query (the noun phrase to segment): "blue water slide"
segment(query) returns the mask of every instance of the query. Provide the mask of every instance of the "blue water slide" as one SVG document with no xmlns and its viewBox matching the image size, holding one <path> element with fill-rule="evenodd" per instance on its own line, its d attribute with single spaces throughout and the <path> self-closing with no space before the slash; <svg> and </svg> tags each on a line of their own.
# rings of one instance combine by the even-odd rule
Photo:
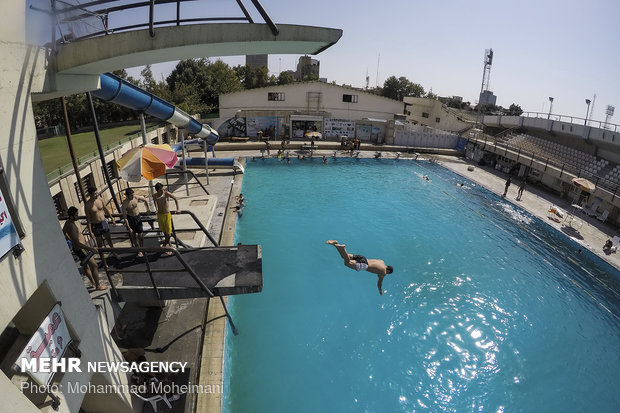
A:
<svg viewBox="0 0 620 413">
<path fill-rule="evenodd" d="M 93 95 L 105 101 L 109 101 L 134 110 L 142 112 L 168 122 L 180 128 L 186 129 L 188 133 L 192 134 L 196 137 L 207 141 L 210 146 L 215 145 L 219 138 L 218 132 L 207 125 L 202 124 L 190 116 L 185 112 L 166 101 L 123 79 L 111 73 L 105 73 L 100 75 L 100 89 L 92 92 Z"/>
</svg>

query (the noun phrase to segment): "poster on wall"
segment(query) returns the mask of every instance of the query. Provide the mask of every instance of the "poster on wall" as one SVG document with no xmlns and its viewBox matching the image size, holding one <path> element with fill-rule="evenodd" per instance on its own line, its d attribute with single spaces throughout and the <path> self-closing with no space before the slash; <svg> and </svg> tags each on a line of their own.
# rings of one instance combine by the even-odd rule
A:
<svg viewBox="0 0 620 413">
<path fill-rule="evenodd" d="M 4 196 L 4 195 L 0 189 L 0 257 L 5 255 L 9 251 L 16 245 L 20 243 L 20 239 L 15 227 L 13 224 Z"/>
<path fill-rule="evenodd" d="M 343 119 L 328 118 L 324 120 L 324 126 L 323 133 L 325 137 L 337 137 L 346 136 L 351 138 L 355 137 L 355 121 L 351 120 Z"/>
<path fill-rule="evenodd" d="M 361 140 L 364 141 L 369 141 L 371 136 L 372 127 L 369 125 L 357 125 L 356 133 L 356 137 Z"/>
<path fill-rule="evenodd" d="M 246 117 L 246 128 L 247 136 L 252 137 L 256 137 L 259 131 L 263 131 L 263 137 L 268 137 L 272 138 L 276 137 L 276 130 L 278 127 L 278 117 Z"/>
<path fill-rule="evenodd" d="M 51 362 L 51 360 L 58 360 L 62 357 L 72 340 L 70 335 L 62 312 L 60 303 L 57 303 L 50 312 L 44 319 L 41 325 L 33 335 L 18 358 L 16 363 L 20 370 L 27 373 L 40 385 L 44 386 L 48 384 L 54 373 L 54 369 L 41 369 L 39 363 Z"/>
</svg>

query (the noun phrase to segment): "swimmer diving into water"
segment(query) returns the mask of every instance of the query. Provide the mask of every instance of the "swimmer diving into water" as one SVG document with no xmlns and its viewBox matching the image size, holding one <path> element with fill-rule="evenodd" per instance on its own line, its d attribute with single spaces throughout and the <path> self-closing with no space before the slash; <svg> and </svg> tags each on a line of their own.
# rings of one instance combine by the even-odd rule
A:
<svg viewBox="0 0 620 413">
<path fill-rule="evenodd" d="M 383 279 L 387 274 L 391 274 L 393 271 L 393 267 L 385 264 L 384 260 L 376 259 L 367 259 L 363 256 L 359 255 L 348 254 L 345 247 L 345 244 L 340 244 L 335 240 L 327 240 L 326 244 L 334 245 L 344 260 L 344 265 L 357 271 L 361 271 L 365 270 L 375 274 L 378 276 L 378 281 L 377 285 L 380 293 L 382 296 L 382 283 Z"/>
</svg>

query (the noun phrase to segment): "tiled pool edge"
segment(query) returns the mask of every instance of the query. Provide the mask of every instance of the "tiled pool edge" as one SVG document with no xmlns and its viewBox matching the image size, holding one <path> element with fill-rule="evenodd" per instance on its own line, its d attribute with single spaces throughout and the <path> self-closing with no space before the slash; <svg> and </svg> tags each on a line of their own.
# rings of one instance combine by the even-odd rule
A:
<svg viewBox="0 0 620 413">
<path fill-rule="evenodd" d="M 211 386 L 212 392 L 199 393 L 195 412 L 206 413 L 221 412 L 224 390 L 224 363 L 225 347 L 226 325 L 227 321 L 223 309 L 218 300 L 210 300 L 206 320 L 215 320 L 205 325 L 204 337 L 200 365 L 200 374 L 198 384 Z M 226 212 L 222 227 L 221 237 L 219 242 L 220 246 L 233 246 L 234 242 L 237 215 L 228 208 Z M 236 174 L 233 179 L 232 187 L 229 196 L 229 204 L 232 204 L 231 200 L 240 193 L 243 178 L 243 174 Z M 240 159 L 241 164 L 244 165 L 244 159 Z M 228 303 L 227 297 L 224 297 L 224 302 Z"/>
</svg>

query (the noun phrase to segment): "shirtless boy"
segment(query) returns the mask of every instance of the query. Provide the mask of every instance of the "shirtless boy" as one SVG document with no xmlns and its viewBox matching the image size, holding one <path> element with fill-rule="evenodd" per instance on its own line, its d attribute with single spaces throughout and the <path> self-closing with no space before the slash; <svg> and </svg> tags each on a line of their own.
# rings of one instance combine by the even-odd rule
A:
<svg viewBox="0 0 620 413">
<path fill-rule="evenodd" d="M 110 231 L 108 222 L 106 219 L 106 215 L 112 218 L 101 197 L 97 195 L 97 189 L 94 187 L 88 187 L 88 193 L 89 197 L 86 201 L 84 205 L 85 212 L 90 233 L 95 237 L 98 247 L 103 247 L 103 239 L 104 237 L 110 248 L 114 248 L 110 235 Z M 112 254 L 118 259 L 119 257 L 117 253 Z"/>
<path fill-rule="evenodd" d="M 73 251 L 82 262 L 83 268 L 93 287 L 99 290 L 104 290 L 108 287 L 103 286 L 100 281 L 96 262 L 92 256 L 85 263 L 84 261 L 88 255 L 84 252 L 86 251 L 98 252 L 96 248 L 87 245 L 83 236 L 76 223 L 78 219 L 78 209 L 72 206 L 68 210 L 68 218 L 63 227 L 63 233 L 67 239 L 71 240 Z"/>
<path fill-rule="evenodd" d="M 393 271 L 393 267 L 386 265 L 384 261 L 379 259 L 368 259 L 363 256 L 359 255 L 348 254 L 345 247 L 345 244 L 340 244 L 335 240 L 328 240 L 325 244 L 334 245 L 344 260 L 344 265 L 357 271 L 361 271 L 365 270 L 375 274 L 378 276 L 378 281 L 377 285 L 380 293 L 382 296 L 382 283 L 383 279 L 387 274 L 391 274 Z"/>
<path fill-rule="evenodd" d="M 168 199 L 173 199 L 176 206 L 176 213 L 180 212 L 178 201 L 174 195 L 167 191 L 163 190 L 163 184 L 157 183 L 155 186 L 156 192 L 152 195 L 155 202 L 157 213 L 157 218 L 159 229 L 164 235 L 164 243 L 162 246 L 171 246 L 170 239 L 172 231 L 172 220 L 169 208 L 169 203 Z"/>
<path fill-rule="evenodd" d="M 144 240 L 144 236 L 142 220 L 140 216 L 138 205 L 139 201 L 144 202 L 148 210 L 148 203 L 147 199 L 141 196 L 135 195 L 133 189 L 127 188 L 125 192 L 126 197 L 122 204 L 122 211 L 124 220 L 129 232 L 132 244 L 137 247 L 143 247 Z M 142 257 L 143 253 L 139 252 L 137 257 Z"/>
</svg>

